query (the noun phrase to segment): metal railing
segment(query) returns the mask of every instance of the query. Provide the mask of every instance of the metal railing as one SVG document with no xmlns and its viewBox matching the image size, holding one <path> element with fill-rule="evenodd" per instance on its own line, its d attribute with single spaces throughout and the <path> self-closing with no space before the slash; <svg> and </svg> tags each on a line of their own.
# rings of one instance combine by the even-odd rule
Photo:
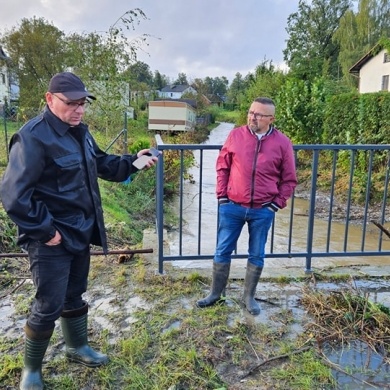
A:
<svg viewBox="0 0 390 390">
<path fill-rule="evenodd" d="M 312 273 L 312 258 L 390 256 L 390 241 L 384 239 L 388 232 L 385 225 L 389 218 L 389 206 L 388 193 L 390 165 L 390 145 L 295 145 L 294 150 L 297 163 L 297 170 L 309 177 L 310 184 L 303 194 L 296 191 L 287 208 L 278 212 L 271 228 L 267 245 L 266 258 L 305 258 L 305 272 Z M 158 241 L 159 272 L 163 273 L 164 261 L 205 260 L 214 258 L 213 249 L 216 237 L 217 215 L 218 206 L 214 194 L 210 211 L 210 192 L 214 192 L 214 186 L 204 180 L 205 160 L 208 153 L 218 153 L 222 145 L 206 145 L 164 144 L 159 136 L 156 136 L 157 148 L 163 152 L 157 167 L 156 222 Z M 164 151 L 175 150 L 179 154 L 180 166 L 180 176 L 178 186 L 178 198 L 175 207 L 178 219 L 177 226 L 169 228 L 176 234 L 170 235 L 164 228 L 164 208 L 171 207 L 164 199 Z M 198 155 L 196 167 L 191 170 L 196 173 L 196 179 L 185 179 L 185 152 L 191 151 Z M 245 250 L 237 248 L 231 258 L 247 258 Z M 319 179 L 319 174 L 324 175 L 324 166 L 330 168 L 325 171 L 326 178 Z M 176 252 L 164 246 L 168 240 Z M 189 226 L 188 217 L 193 228 L 188 235 Z M 205 249 L 205 243 L 211 243 L 211 247 Z M 211 168 L 215 170 L 215 157 Z M 189 202 L 191 207 L 189 215 L 187 211 Z M 358 197 L 360 208 L 355 206 Z M 207 235 L 202 233 L 207 226 Z M 357 193 L 357 188 L 365 188 Z"/>
</svg>

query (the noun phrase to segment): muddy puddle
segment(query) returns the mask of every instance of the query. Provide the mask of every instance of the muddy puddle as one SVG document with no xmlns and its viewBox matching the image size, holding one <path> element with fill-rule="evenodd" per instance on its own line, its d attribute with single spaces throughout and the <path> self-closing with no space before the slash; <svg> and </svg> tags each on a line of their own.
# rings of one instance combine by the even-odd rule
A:
<svg viewBox="0 0 390 390">
<path fill-rule="evenodd" d="M 353 340 L 341 345 L 324 344 L 321 348 L 323 353 L 332 369 L 332 374 L 337 383 L 337 390 L 390 389 L 390 362 L 385 352 L 381 353 L 374 352 L 365 342 L 358 340 Z M 293 317 L 294 321 L 290 326 L 289 335 L 292 339 L 303 334 L 306 324 L 312 320 L 300 304 L 301 291 L 302 285 L 298 284 L 283 285 L 268 283 L 260 284 L 257 289 L 257 296 L 262 308 L 261 316 L 256 317 L 250 316 L 243 308 L 241 320 L 250 323 L 263 324 L 270 328 L 275 329 L 283 326 L 285 318 L 279 313 L 284 312 Z M 317 283 L 316 288 L 322 291 L 335 291 L 355 288 L 366 296 L 370 301 L 390 307 L 390 281 L 355 280 L 352 287 L 350 283 L 343 284 L 339 283 Z M 238 319 L 230 318 L 232 322 Z"/>
<path fill-rule="evenodd" d="M 382 354 L 374 352 L 367 344 L 357 339 L 342 345 L 323 344 L 322 350 L 332 368 L 333 376 L 337 382 L 337 390 L 390 389 L 390 368 L 389 361 Z M 240 322 L 256 326 L 265 326 L 276 331 L 286 325 L 286 314 L 291 320 L 288 325 L 289 338 L 295 339 L 304 334 L 307 323 L 311 321 L 300 302 L 302 294 L 303 283 L 281 284 L 268 282 L 259 283 L 256 295 L 262 308 L 261 315 L 254 317 L 248 314 L 244 308 L 228 316 L 227 321 L 229 326 L 233 327 L 235 323 Z M 93 321 L 110 333 L 110 343 L 116 343 L 116 337 L 120 337 L 122 331 L 130 329 L 136 319 L 133 315 L 138 310 L 152 310 L 153 306 L 136 295 L 126 297 L 126 302 L 121 301 L 113 289 L 105 289 L 104 296 L 96 289 L 92 288 L 85 297 L 91 307 L 90 313 Z M 353 288 L 368 295 L 368 300 L 390 307 L 390 282 L 378 280 L 354 280 L 353 283 L 317 283 L 314 288 L 323 291 L 334 291 Z M 7 338 L 20 337 L 23 331 L 25 317 L 16 315 L 17 294 L 3 298 L 0 303 L 0 334 Z M 240 298 L 242 291 L 242 283 L 232 280 L 227 288 L 226 305 L 240 305 Z M 184 298 L 180 302 L 176 302 L 169 311 L 182 310 L 194 310 L 194 301 Z M 181 321 L 174 319 L 162 330 L 162 334 L 180 329 Z"/>
</svg>

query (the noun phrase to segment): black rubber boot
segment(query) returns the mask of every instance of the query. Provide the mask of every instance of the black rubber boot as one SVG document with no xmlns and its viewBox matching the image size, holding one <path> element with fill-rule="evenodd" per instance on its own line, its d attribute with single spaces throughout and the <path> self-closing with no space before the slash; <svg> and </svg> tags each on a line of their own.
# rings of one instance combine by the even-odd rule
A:
<svg viewBox="0 0 390 390">
<path fill-rule="evenodd" d="M 90 367 L 97 367 L 105 364 L 109 361 L 107 355 L 102 354 L 92 349 L 88 344 L 87 326 L 88 320 L 88 306 L 86 302 L 82 307 L 74 310 L 64 310 L 61 315 L 61 325 L 66 345 L 66 355 L 69 360 Z"/>
<path fill-rule="evenodd" d="M 260 314 L 260 305 L 256 301 L 254 297 L 255 295 L 257 285 L 263 269 L 263 267 L 259 267 L 252 264 L 252 263 L 248 262 L 246 271 L 244 291 L 244 303 L 249 313 L 255 316 Z"/>
<path fill-rule="evenodd" d="M 213 262 L 213 270 L 211 291 L 209 295 L 203 299 L 197 301 L 197 306 L 201 308 L 211 306 L 220 301 L 221 296 L 224 291 L 226 287 L 229 275 L 230 269 L 230 263 L 217 263 Z"/>
<path fill-rule="evenodd" d="M 26 324 L 25 328 L 26 338 L 25 342 L 24 363 L 20 384 L 20 390 L 43 390 L 44 386 L 42 375 L 42 362 L 48 346 L 51 337 L 53 332 L 53 329 L 43 332 L 35 332 Z"/>
</svg>

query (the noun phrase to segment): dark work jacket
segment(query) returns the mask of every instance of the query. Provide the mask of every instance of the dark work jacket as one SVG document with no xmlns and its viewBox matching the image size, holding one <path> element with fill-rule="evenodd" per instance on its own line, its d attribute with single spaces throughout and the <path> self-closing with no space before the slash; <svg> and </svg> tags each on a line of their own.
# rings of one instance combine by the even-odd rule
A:
<svg viewBox="0 0 390 390">
<path fill-rule="evenodd" d="M 32 240 L 45 243 L 54 237 L 56 229 L 61 233 L 63 245 L 72 253 L 77 253 L 87 248 L 92 244 L 102 246 L 107 253 L 107 244 L 100 193 L 98 185 L 98 178 L 118 182 L 126 180 L 130 174 L 138 170 L 132 164 L 137 155 L 127 155 L 119 156 L 106 154 L 97 145 L 85 124 L 81 123 L 77 126 L 71 127 L 56 117 L 47 106 L 42 115 L 35 117 L 14 134 L 10 142 L 9 162 L 2 181 L 1 190 L 2 203 L 10 218 L 17 224 L 19 232 L 18 244 L 24 247 Z"/>
</svg>

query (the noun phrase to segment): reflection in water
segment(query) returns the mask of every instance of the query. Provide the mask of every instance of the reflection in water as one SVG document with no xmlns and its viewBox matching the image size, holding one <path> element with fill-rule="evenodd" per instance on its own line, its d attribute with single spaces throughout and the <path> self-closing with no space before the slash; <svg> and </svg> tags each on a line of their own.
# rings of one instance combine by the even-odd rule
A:
<svg viewBox="0 0 390 390">
<path fill-rule="evenodd" d="M 183 232 L 181 249 L 178 231 L 170 232 L 166 238 L 169 243 L 171 255 L 183 255 L 200 254 L 212 257 L 215 247 L 217 224 L 217 201 L 215 195 L 215 186 L 216 180 L 215 163 L 218 154 L 217 150 L 194 151 L 197 164 L 190 171 L 194 181 L 184 183 L 183 194 Z M 295 197 L 291 237 L 291 248 L 289 252 L 289 240 L 291 216 L 291 201 L 286 209 L 280 211 L 276 214 L 273 229 L 273 238 L 268 240 L 266 253 L 292 253 L 292 258 L 268 258 L 266 262 L 267 268 L 294 267 L 305 267 L 305 258 L 293 255 L 307 252 L 308 224 L 307 212 L 310 204 L 307 200 Z M 344 248 L 345 225 L 340 222 L 332 222 L 330 233 L 330 244 L 327 250 L 327 242 L 328 220 L 316 218 L 314 224 L 314 235 L 313 252 L 346 252 L 360 251 L 362 246 L 362 228 L 358 225 L 348 224 L 348 235 L 347 248 Z M 386 257 L 381 256 L 354 257 L 340 257 L 312 258 L 312 265 L 313 269 L 333 266 L 357 264 L 380 265 L 388 263 Z M 222 122 L 217 128 L 213 130 L 205 144 L 214 145 L 222 145 L 234 125 Z M 366 235 L 364 239 L 364 251 L 377 251 L 380 238 L 378 229 L 374 226 Z M 210 260 L 197 260 L 195 261 L 181 261 L 173 262 L 174 266 L 185 267 L 210 267 Z M 247 227 L 244 226 L 237 248 L 237 253 L 243 254 L 247 253 L 247 244 L 248 240 Z M 390 250 L 390 240 L 385 238 L 382 243 L 382 250 Z M 240 259 L 235 259 L 238 265 L 245 264 L 246 260 Z M 177 200 L 177 212 L 179 216 L 179 200 Z M 201 182 L 201 190 L 198 188 Z M 199 165 L 203 167 L 202 172 Z"/>
<path fill-rule="evenodd" d="M 388 388 L 388 379 L 390 376 L 390 368 L 388 364 L 387 359 L 371 350 L 367 344 L 359 340 L 355 340 L 350 343 L 342 347 L 333 347 L 329 345 L 324 348 L 324 352 L 331 363 L 335 364 L 335 369 L 331 370 L 333 375 L 340 389 L 345 389 L 364 390 L 374 388 L 381 389 Z M 345 374 L 346 371 L 349 375 Z"/>
</svg>

